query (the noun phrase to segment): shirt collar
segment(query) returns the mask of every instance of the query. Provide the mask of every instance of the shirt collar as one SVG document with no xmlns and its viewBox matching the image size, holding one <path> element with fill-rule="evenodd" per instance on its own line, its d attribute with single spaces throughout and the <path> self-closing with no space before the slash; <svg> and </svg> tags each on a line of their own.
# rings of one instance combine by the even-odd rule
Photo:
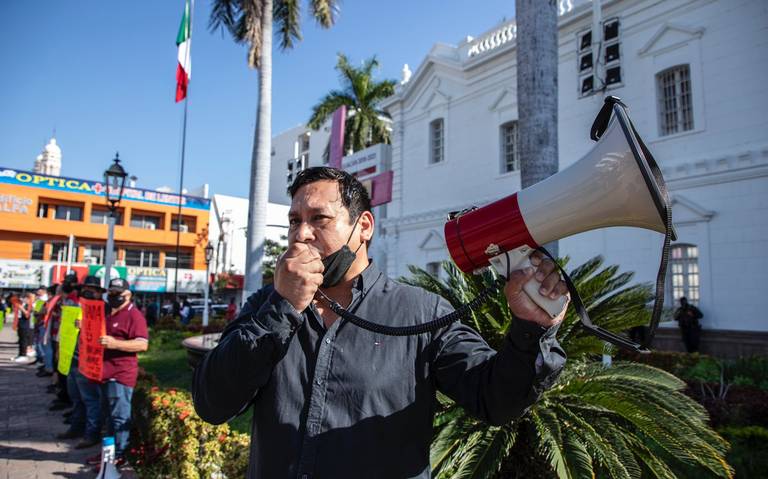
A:
<svg viewBox="0 0 768 479">
<path fill-rule="evenodd" d="M 372 260 L 369 259 L 369 265 L 358 275 L 353 284 L 353 295 L 361 293 L 364 295 L 368 293 L 372 287 L 376 284 L 382 275 L 382 272 L 377 267 Z"/>
</svg>

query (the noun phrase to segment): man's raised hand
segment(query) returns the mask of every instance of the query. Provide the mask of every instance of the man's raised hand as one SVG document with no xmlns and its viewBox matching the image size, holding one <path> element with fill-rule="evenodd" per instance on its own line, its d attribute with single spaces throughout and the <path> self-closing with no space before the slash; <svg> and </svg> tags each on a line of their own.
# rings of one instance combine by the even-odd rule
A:
<svg viewBox="0 0 768 479">
<path fill-rule="evenodd" d="M 317 290 L 323 281 L 323 274 L 324 268 L 321 257 L 315 248 L 305 243 L 296 242 L 289 246 L 277 261 L 275 269 L 274 284 L 275 290 L 293 306 L 300 313 L 309 306 Z"/>
</svg>

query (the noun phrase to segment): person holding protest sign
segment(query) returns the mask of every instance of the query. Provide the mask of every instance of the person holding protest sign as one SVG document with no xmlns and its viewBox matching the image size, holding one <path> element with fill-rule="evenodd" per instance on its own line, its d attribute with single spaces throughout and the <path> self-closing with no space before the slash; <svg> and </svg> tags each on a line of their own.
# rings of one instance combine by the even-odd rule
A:
<svg viewBox="0 0 768 479">
<path fill-rule="evenodd" d="M 99 337 L 99 343 L 104 347 L 104 359 L 102 375 L 102 392 L 107 408 L 107 435 L 115 437 L 115 450 L 116 466 L 126 463 L 124 455 L 128 445 L 130 426 L 132 393 L 137 381 L 138 371 L 137 353 L 148 350 L 149 338 L 145 316 L 133 304 L 128 281 L 120 277 L 110 280 L 107 299 L 112 311 L 107 318 L 104 336 Z"/>
<path fill-rule="evenodd" d="M 90 323 L 94 321 L 100 322 L 96 328 L 99 334 L 103 334 L 104 328 L 104 312 L 106 304 L 101 297 L 104 292 L 100 285 L 101 280 L 95 276 L 88 276 L 84 279 L 79 298 L 81 310 L 80 319 L 76 321 L 78 336 L 68 377 L 68 387 L 71 397 L 77 398 L 70 420 L 70 429 L 61 435 L 63 439 L 79 437 L 84 437 L 75 445 L 75 449 L 81 449 L 94 446 L 100 443 L 101 419 L 101 377 L 88 377 L 82 373 L 83 367 L 91 364 L 84 364 L 84 359 L 91 357 L 91 348 L 98 345 L 98 336 L 91 333 Z M 100 368 L 102 361 L 103 349 L 99 347 L 97 361 Z M 101 315 L 97 318 L 90 313 L 95 308 L 100 308 Z M 83 328 L 89 337 L 84 337 Z"/>
<path fill-rule="evenodd" d="M 72 405 L 67 386 L 67 379 L 66 375 L 62 370 L 61 328 L 63 323 L 63 313 L 66 311 L 72 311 L 69 307 L 79 307 L 79 302 L 77 290 L 78 281 L 77 276 L 74 272 L 69 272 L 65 277 L 62 283 L 58 301 L 52 306 L 53 310 L 51 316 L 51 334 L 54 357 L 54 366 L 56 378 L 56 389 L 57 397 L 53 402 L 49 410 L 53 411 L 66 409 Z"/>
</svg>

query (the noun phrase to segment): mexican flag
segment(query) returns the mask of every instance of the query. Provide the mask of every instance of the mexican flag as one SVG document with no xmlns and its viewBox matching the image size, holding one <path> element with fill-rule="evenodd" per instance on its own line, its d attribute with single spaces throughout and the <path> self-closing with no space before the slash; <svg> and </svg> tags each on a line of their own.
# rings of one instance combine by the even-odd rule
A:
<svg viewBox="0 0 768 479">
<path fill-rule="evenodd" d="M 190 1 L 186 0 L 184 12 L 176 41 L 178 49 L 178 62 L 176 76 L 177 83 L 175 100 L 178 102 L 186 98 L 187 94 L 187 89 L 191 76 L 191 34 L 190 11 Z"/>
</svg>

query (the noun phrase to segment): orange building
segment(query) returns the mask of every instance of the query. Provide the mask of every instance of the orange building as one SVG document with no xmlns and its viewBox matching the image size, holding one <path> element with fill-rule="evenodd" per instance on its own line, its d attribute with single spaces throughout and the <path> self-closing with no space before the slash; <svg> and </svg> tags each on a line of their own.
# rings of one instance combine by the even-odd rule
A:
<svg viewBox="0 0 768 479">
<path fill-rule="evenodd" d="M 0 167 L 0 287 L 36 287 L 33 283 L 48 284 L 59 281 L 68 266 L 82 276 L 89 274 L 102 274 L 108 230 L 107 222 L 108 210 L 105 199 L 103 182 L 37 174 L 32 172 Z M 176 260 L 179 268 L 177 290 L 185 292 L 201 292 L 206 282 L 204 249 L 207 244 L 210 200 L 186 195 L 182 196 L 182 215 L 178 222 L 179 195 L 126 187 L 118 210 L 115 231 L 116 263 L 112 275 L 118 274 L 134 283 L 137 291 L 173 292 Z M 176 258 L 177 226 L 180 222 L 180 256 Z"/>
</svg>

